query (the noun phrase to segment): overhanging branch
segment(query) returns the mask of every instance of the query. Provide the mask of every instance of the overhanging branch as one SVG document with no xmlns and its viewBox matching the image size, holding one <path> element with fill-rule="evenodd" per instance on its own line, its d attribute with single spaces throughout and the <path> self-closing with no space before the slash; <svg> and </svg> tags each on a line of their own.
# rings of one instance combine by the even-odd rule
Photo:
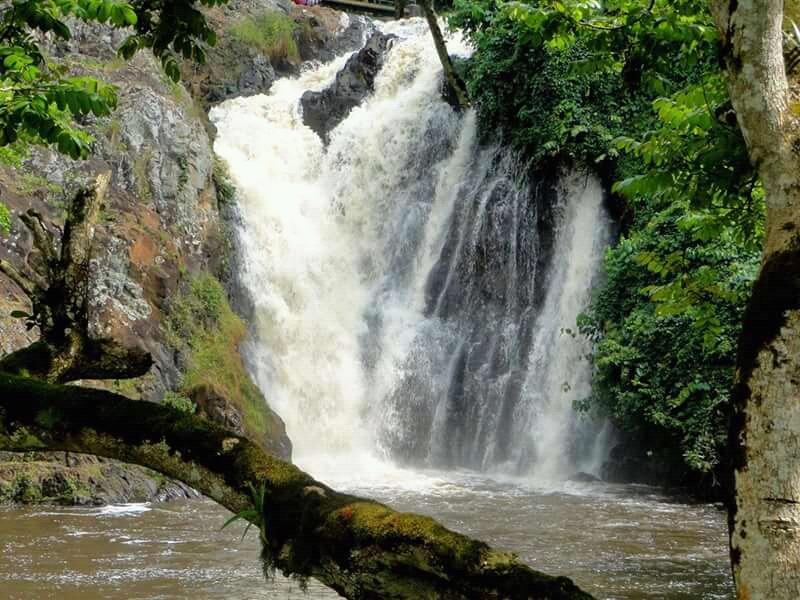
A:
<svg viewBox="0 0 800 600">
<path fill-rule="evenodd" d="M 475 600 L 506 598 L 510 599 L 587 600 L 591 598 L 568 579 L 541 574 L 520 563 L 514 555 L 493 550 L 485 544 L 447 530 L 431 518 L 396 512 L 377 502 L 336 492 L 292 465 L 270 456 L 246 439 L 233 434 L 204 419 L 163 406 L 131 400 L 108 392 L 78 387 L 51 385 L 35 380 L 0 374 L 0 449 L 19 451 L 50 449 L 94 454 L 145 466 L 192 486 L 236 513 L 249 506 L 249 486 L 264 490 L 268 553 L 283 573 L 313 577 L 349 598 L 413 599 L 428 598 Z"/>
</svg>

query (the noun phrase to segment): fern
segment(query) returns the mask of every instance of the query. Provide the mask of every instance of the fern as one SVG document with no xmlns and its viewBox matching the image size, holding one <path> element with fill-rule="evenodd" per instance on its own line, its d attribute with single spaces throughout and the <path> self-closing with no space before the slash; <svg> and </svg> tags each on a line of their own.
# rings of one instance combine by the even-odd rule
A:
<svg viewBox="0 0 800 600">
<path fill-rule="evenodd" d="M 267 544 L 267 536 L 265 510 L 266 489 L 263 483 L 257 490 L 252 483 L 248 482 L 248 486 L 252 502 L 252 507 L 243 510 L 233 516 L 226 521 L 221 528 L 222 531 L 231 524 L 240 520 L 248 521 L 241 539 L 243 540 L 250 528 L 254 525 L 258 527 L 262 544 Z"/>
</svg>

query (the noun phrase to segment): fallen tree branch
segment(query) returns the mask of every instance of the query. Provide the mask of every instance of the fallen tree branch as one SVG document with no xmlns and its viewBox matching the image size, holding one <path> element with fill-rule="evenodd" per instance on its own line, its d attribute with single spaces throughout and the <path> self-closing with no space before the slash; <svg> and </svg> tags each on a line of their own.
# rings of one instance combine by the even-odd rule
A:
<svg viewBox="0 0 800 600">
<path fill-rule="evenodd" d="M 334 491 L 292 465 L 272 457 L 245 438 L 233 434 L 204 419 L 163 406 L 134 401 L 109 392 L 72 386 L 60 386 L 0 373 L 0 450 L 25 451 L 45 449 L 93 454 L 145 466 L 192 486 L 235 513 L 251 508 L 251 489 L 263 490 L 265 547 L 263 557 L 286 574 L 312 577 L 351 599 L 514 599 L 587 600 L 591 598 L 565 577 L 551 577 L 521 564 L 514 555 L 494 550 L 485 544 L 448 530 L 429 517 L 397 512 L 379 503 Z"/>
</svg>

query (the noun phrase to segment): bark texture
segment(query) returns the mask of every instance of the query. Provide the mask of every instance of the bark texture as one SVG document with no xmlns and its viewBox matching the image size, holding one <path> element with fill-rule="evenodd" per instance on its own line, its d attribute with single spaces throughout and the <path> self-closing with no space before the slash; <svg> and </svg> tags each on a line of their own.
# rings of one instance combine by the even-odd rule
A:
<svg viewBox="0 0 800 600">
<path fill-rule="evenodd" d="M 96 226 L 109 182 L 109 174 L 99 175 L 93 188 L 79 191 L 69 204 L 64 227 L 59 240 L 48 228 L 40 215 L 32 209 L 19 217 L 32 235 L 35 252 L 30 275 L 21 273 L 5 260 L 0 260 L 0 272 L 8 276 L 30 299 L 32 312 L 28 319 L 29 325 L 39 327 L 41 341 L 0 359 L 0 372 L 26 373 L 51 382 L 66 382 L 81 379 L 120 379 L 137 377 L 146 374 L 153 363 L 149 354 L 137 348 L 125 348 L 112 340 L 91 338 L 88 331 L 89 291 L 92 252 Z"/>
<path fill-rule="evenodd" d="M 292 465 L 271 456 L 245 438 L 237 436 L 204 419 L 166 407 L 135 401 L 104 391 L 71 386 L 60 386 L 0 373 L 0 449 L 18 451 L 50 449 L 94 454 L 148 467 L 194 487 L 234 512 L 252 509 L 252 489 L 263 493 L 263 516 L 264 556 L 270 564 L 288 574 L 313 577 L 351 599 L 517 599 L 584 600 L 591 598 L 568 579 L 541 574 L 520 563 L 514 555 L 494 550 L 485 544 L 447 530 L 432 519 L 412 514 L 398 513 L 381 504 L 334 491 Z"/>
<path fill-rule="evenodd" d="M 794 84 L 785 75 L 782 40 L 783 0 L 728 0 L 711 2 L 722 40 L 731 98 L 753 162 L 764 184 L 767 205 L 766 236 L 762 266 L 746 313 L 740 342 L 731 430 L 734 487 L 729 506 L 731 556 L 737 596 L 741 600 L 794 600 L 800 597 L 800 141 Z"/>
<path fill-rule="evenodd" d="M 445 79 L 445 98 L 455 109 L 467 109 L 470 105 L 469 97 L 464 83 L 455 70 L 447 49 L 437 17 L 430 0 L 419 0 L 430 30 L 438 56 L 442 65 Z"/>
</svg>

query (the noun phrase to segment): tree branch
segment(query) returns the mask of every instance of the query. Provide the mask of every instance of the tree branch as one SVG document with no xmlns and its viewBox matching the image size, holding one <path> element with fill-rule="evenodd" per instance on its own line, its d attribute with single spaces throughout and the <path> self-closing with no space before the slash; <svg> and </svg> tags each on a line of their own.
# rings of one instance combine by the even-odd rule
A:
<svg viewBox="0 0 800 600">
<path fill-rule="evenodd" d="M 80 379 L 127 379 L 144 375 L 153 364 L 149 354 L 140 348 L 123 346 L 111 339 L 95 339 L 88 334 L 88 303 L 90 279 L 90 262 L 92 255 L 97 221 L 110 179 L 110 174 L 105 173 L 98 176 L 93 187 L 76 193 L 69 207 L 59 246 L 38 212 L 31 210 L 20 217 L 33 236 L 33 245 L 42 255 L 42 260 L 30 265 L 30 269 L 41 282 L 26 277 L 5 261 L 0 261 L 0 270 L 20 286 L 32 302 L 33 320 L 39 325 L 42 341 L 0 359 L 0 371 L 16 374 L 26 373 L 53 383 L 63 383 Z"/>
<path fill-rule="evenodd" d="M 552 577 L 532 570 L 518 561 L 514 555 L 493 550 L 485 544 L 447 530 L 432 519 L 408 513 L 398 513 L 376 502 L 336 492 L 293 466 L 264 453 L 257 445 L 204 419 L 166 407 L 131 400 L 108 392 L 72 386 L 56 386 L 0 373 L 0 449 L 18 451 L 44 449 L 94 454 L 145 466 L 189 484 L 236 513 L 250 507 L 249 491 L 252 487 L 264 490 L 265 552 L 284 573 L 313 577 L 351 599 L 510 599 L 589 600 L 589 596 L 564 577 Z"/>
<path fill-rule="evenodd" d="M 0 259 L 0 273 L 2 273 L 14 282 L 25 294 L 29 299 L 34 300 L 37 292 L 37 285 L 30 279 L 21 274 L 11 263 L 3 259 Z"/>
<path fill-rule="evenodd" d="M 421 5 L 430 29 L 438 56 L 443 67 L 445 79 L 445 85 L 448 91 L 447 100 L 457 109 L 467 109 L 470 105 L 469 97 L 463 81 L 456 72 L 447 50 L 443 35 L 439 26 L 436 15 L 431 4 L 431 0 L 420 0 L 419 4 Z"/>
<path fill-rule="evenodd" d="M 20 219 L 33 236 L 33 246 L 41 253 L 44 260 L 45 272 L 40 274 L 44 279 L 49 280 L 53 275 L 52 271 L 57 267 L 58 259 L 58 250 L 56 246 L 55 239 L 51 232 L 46 228 L 40 213 L 30 208 L 27 212 L 20 215 Z"/>
<path fill-rule="evenodd" d="M 110 173 L 104 173 L 97 176 L 95 184 L 92 188 L 81 190 L 75 195 L 69 207 L 63 232 L 60 265 L 67 289 L 81 290 L 85 296 L 84 289 L 88 282 L 88 267 L 92 252 L 95 230 L 101 206 L 105 198 L 110 179 Z M 85 302 L 87 298 L 82 298 L 80 302 Z"/>
</svg>

